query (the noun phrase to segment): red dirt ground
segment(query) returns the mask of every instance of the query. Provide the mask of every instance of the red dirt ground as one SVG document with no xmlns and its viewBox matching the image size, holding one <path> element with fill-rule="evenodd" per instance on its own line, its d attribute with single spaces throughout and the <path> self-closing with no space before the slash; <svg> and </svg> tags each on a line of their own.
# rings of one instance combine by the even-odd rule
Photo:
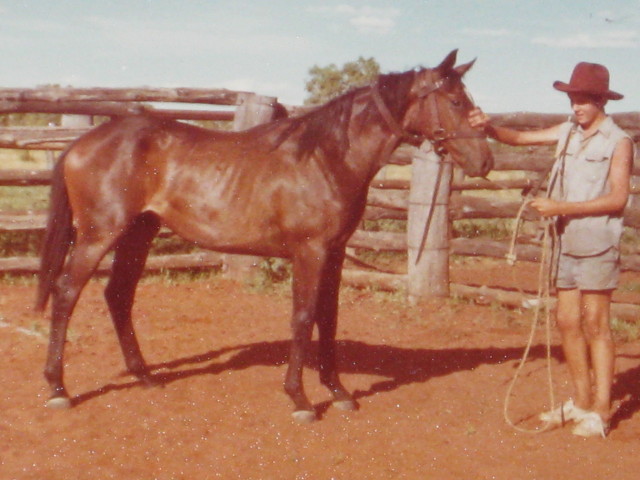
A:
<svg viewBox="0 0 640 480">
<path fill-rule="evenodd" d="M 305 375 L 307 393 L 317 406 L 321 419 L 310 425 L 297 425 L 291 420 L 291 404 L 281 388 L 288 354 L 290 297 L 285 290 L 257 293 L 226 280 L 216 278 L 180 284 L 145 283 L 139 287 L 134 319 L 145 357 L 164 385 L 145 389 L 133 377 L 123 374 L 123 363 L 98 282 L 91 283 L 82 296 L 72 323 L 66 358 L 66 381 L 76 406 L 64 412 L 42 407 L 49 394 L 42 375 L 46 346 L 46 320 L 30 312 L 34 287 L 0 285 L 0 346 L 3 356 L 0 426 L 0 479 L 258 479 L 573 479 L 637 479 L 640 466 L 640 341 L 619 343 L 614 394 L 616 412 L 608 439 L 573 437 L 568 426 L 537 434 L 518 432 L 503 420 L 504 399 L 527 339 L 531 313 L 455 300 L 434 301 L 410 308 L 395 295 L 347 289 L 342 294 L 338 339 L 343 382 L 354 391 L 361 408 L 355 412 L 343 412 L 331 407 L 329 394 L 318 382 L 313 358 Z M 535 414 L 548 407 L 547 380 L 544 336 L 539 334 L 511 399 L 510 415 L 522 428 L 540 428 Z M 470 279 L 486 283 L 504 281 L 504 267 L 491 270 L 480 265 L 454 269 L 451 280 Z M 568 397 L 567 375 L 555 334 L 552 346 L 553 385 L 557 401 Z"/>
</svg>

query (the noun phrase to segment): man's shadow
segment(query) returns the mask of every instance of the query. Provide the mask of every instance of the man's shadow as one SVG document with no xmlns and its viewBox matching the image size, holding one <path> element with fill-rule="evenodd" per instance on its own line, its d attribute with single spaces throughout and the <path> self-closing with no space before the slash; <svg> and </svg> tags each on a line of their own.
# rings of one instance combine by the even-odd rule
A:
<svg viewBox="0 0 640 480">
<path fill-rule="evenodd" d="M 392 391 L 409 384 L 426 382 L 431 379 L 462 371 L 469 371 L 481 365 L 498 364 L 521 359 L 523 348 L 464 348 L 442 349 L 403 348 L 390 345 L 375 345 L 353 340 L 337 341 L 338 373 L 373 375 L 385 378 L 374 383 L 366 390 L 356 390 L 353 394 L 356 399 L 368 397 L 380 392 Z M 268 342 L 259 342 L 214 350 L 201 354 L 177 359 L 149 366 L 154 384 L 162 386 L 194 376 L 219 374 L 223 372 L 241 370 L 257 366 L 280 366 L 287 363 L 290 340 L 281 340 Z M 113 391 L 125 390 L 141 386 L 144 382 L 137 380 L 129 382 L 108 384 L 98 389 L 80 394 L 72 399 L 72 404 L 77 405 Z M 306 368 L 317 370 L 317 342 L 313 342 L 307 357 Z M 547 358 L 546 345 L 535 345 L 530 350 L 529 361 Z M 315 405 L 320 416 L 331 405 L 329 401 Z M 554 359 L 560 360 L 562 355 L 559 347 L 553 346 L 550 353 Z"/>
</svg>

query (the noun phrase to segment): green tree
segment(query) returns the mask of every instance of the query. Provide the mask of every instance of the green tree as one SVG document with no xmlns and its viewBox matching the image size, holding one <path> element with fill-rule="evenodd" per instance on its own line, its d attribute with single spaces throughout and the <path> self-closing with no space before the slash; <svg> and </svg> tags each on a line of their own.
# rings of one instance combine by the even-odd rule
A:
<svg viewBox="0 0 640 480">
<path fill-rule="evenodd" d="M 376 79 L 380 72 L 380 66 L 374 58 L 367 58 L 360 57 L 355 61 L 345 63 L 340 70 L 334 63 L 324 67 L 316 65 L 309 70 L 310 79 L 306 82 L 305 89 L 310 95 L 304 101 L 305 105 L 315 105 L 324 103 L 354 88 L 370 84 Z"/>
</svg>

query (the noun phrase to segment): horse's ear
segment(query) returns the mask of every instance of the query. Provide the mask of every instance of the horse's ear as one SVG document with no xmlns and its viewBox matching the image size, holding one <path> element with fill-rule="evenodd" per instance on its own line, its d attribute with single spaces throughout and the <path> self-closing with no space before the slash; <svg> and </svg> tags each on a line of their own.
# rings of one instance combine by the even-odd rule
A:
<svg viewBox="0 0 640 480">
<path fill-rule="evenodd" d="M 466 64 L 458 66 L 454 69 L 460 76 L 461 77 L 465 75 L 472 67 L 477 59 L 475 59 L 470 62 Z"/>
<path fill-rule="evenodd" d="M 458 50 L 456 49 L 449 53 L 441 63 L 434 69 L 439 71 L 444 77 L 453 70 L 457 57 Z"/>
</svg>

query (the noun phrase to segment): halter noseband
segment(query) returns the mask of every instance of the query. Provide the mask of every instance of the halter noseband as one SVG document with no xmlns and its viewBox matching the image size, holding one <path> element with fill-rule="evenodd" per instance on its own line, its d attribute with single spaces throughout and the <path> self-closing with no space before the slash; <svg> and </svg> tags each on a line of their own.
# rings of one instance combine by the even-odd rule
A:
<svg viewBox="0 0 640 480">
<path fill-rule="evenodd" d="M 378 81 L 371 89 L 372 98 L 380 114 L 390 129 L 405 142 L 417 146 L 428 140 L 432 143 L 436 152 L 440 155 L 444 154 L 446 150 L 443 143 L 448 140 L 453 140 L 465 138 L 486 138 L 486 134 L 476 131 L 466 132 L 458 130 L 452 131 L 447 131 L 441 125 L 439 111 L 435 98 L 430 104 L 430 110 L 434 110 L 437 128 L 434 128 L 429 134 L 418 134 L 405 131 L 400 124 L 393 116 L 384 101 L 380 93 Z M 417 98 L 429 98 L 431 94 L 443 87 L 446 79 L 441 79 L 436 81 L 429 87 L 419 94 Z"/>
</svg>

